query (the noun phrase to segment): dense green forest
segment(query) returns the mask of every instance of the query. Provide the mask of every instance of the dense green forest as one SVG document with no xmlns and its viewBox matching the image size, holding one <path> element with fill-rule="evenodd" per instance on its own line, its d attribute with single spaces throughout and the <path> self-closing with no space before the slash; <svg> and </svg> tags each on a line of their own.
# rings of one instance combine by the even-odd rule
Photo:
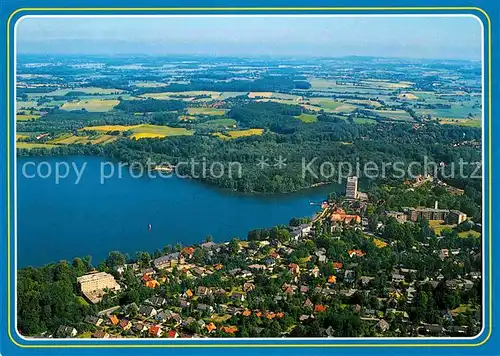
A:
<svg viewBox="0 0 500 356">
<path fill-rule="evenodd" d="M 481 179 L 467 178 L 476 170 L 474 165 L 464 165 L 463 177 L 459 176 L 459 161 L 472 162 L 481 162 L 481 151 L 466 142 L 481 142 L 481 129 L 429 123 L 419 128 L 407 123 L 396 124 L 380 122 L 376 126 L 360 125 L 323 113 L 314 124 L 305 123 L 295 117 L 302 112 L 297 106 L 268 102 L 258 103 L 241 103 L 241 99 L 236 99 L 237 104 L 227 113 L 228 117 L 235 120 L 241 128 L 264 128 L 265 134 L 258 136 L 244 137 L 232 140 L 221 140 L 210 134 L 210 117 L 191 123 L 181 123 L 176 114 L 162 109 L 183 110 L 182 101 L 163 101 L 150 99 L 139 101 L 121 101 L 117 111 L 102 113 L 54 110 L 37 120 L 18 122 L 18 131 L 35 132 L 43 131 L 53 134 L 70 131 L 78 134 L 77 130 L 86 126 L 118 124 L 129 125 L 148 123 L 195 129 L 200 125 L 201 129 L 192 136 L 134 140 L 122 138 L 108 145 L 77 145 L 59 146 L 49 150 L 38 149 L 18 150 L 20 155 L 68 154 L 101 155 L 128 162 L 152 160 L 159 163 L 164 162 L 175 164 L 182 161 L 206 159 L 207 166 L 214 162 L 222 162 L 226 167 L 231 162 L 239 162 L 242 166 L 241 178 L 224 174 L 221 178 L 201 177 L 202 181 L 225 188 L 246 192 L 258 192 L 269 193 L 294 191 L 320 183 L 338 181 L 339 175 L 344 178 L 349 172 L 336 172 L 326 175 L 319 175 L 322 162 L 340 163 L 347 162 L 354 167 L 372 162 L 381 167 L 383 163 L 391 163 L 385 170 L 386 180 L 399 174 L 393 164 L 399 161 L 402 167 L 408 167 L 411 162 L 418 162 L 411 173 L 418 174 L 423 172 L 424 159 L 446 166 L 437 172 L 445 180 L 460 188 L 466 189 L 466 195 L 471 200 L 449 204 L 465 211 L 472 216 L 480 216 L 481 194 Z M 269 157 L 270 165 L 264 169 L 256 169 L 256 164 L 261 157 Z M 286 158 L 286 167 L 274 167 L 273 162 L 280 157 Z M 145 113 L 141 115 L 130 114 L 137 111 Z M 303 175 L 305 165 L 310 168 Z M 186 170 L 182 174 L 192 174 Z M 468 208 L 472 203 L 476 207 Z"/>
</svg>

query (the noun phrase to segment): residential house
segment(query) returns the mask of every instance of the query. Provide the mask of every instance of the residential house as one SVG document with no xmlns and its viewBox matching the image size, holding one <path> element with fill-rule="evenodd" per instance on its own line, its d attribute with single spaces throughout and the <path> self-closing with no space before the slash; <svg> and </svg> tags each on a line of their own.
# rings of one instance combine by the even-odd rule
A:
<svg viewBox="0 0 500 356">
<path fill-rule="evenodd" d="M 242 270 L 239 276 L 243 278 L 247 278 L 252 276 L 252 272 L 251 272 L 247 270 Z"/>
<path fill-rule="evenodd" d="M 352 297 L 355 293 L 356 295 L 357 289 L 351 288 L 350 289 L 344 290 L 340 293 L 343 295 L 347 297 Z"/>
<path fill-rule="evenodd" d="M 313 304 L 309 298 L 307 298 L 303 305 L 304 307 L 308 308 L 312 308 L 313 306 Z"/>
<path fill-rule="evenodd" d="M 84 320 L 85 322 L 95 326 L 99 326 L 103 323 L 103 319 L 95 316 L 92 316 L 88 315 Z"/>
<path fill-rule="evenodd" d="M 179 336 L 179 335 L 176 330 L 169 330 L 167 333 L 167 337 L 170 338 L 178 338 Z"/>
<path fill-rule="evenodd" d="M 152 276 L 153 275 L 156 273 L 154 269 L 152 268 L 149 268 L 141 270 L 141 274 L 144 275 Z"/>
<path fill-rule="evenodd" d="M 216 330 L 216 327 L 214 323 L 213 322 L 209 323 L 207 326 L 206 324 L 206 328 L 208 332 L 209 333 L 210 333 Z"/>
<path fill-rule="evenodd" d="M 251 291 L 255 289 L 255 285 L 253 283 L 247 282 L 243 284 L 243 291 L 246 292 L 247 292 Z"/>
<path fill-rule="evenodd" d="M 335 331 L 332 326 L 329 326 L 329 327 L 325 329 L 324 334 L 326 337 L 331 338 L 335 336 Z"/>
<path fill-rule="evenodd" d="M 231 300 L 237 300 L 243 302 L 245 299 L 245 295 L 242 293 L 238 293 L 234 292 L 236 293 L 232 293 L 230 297 Z"/>
<path fill-rule="evenodd" d="M 77 334 L 77 330 L 73 327 L 61 325 L 57 330 L 56 332 L 56 336 L 59 338 L 71 338 L 76 336 Z"/>
<path fill-rule="evenodd" d="M 184 256 L 181 253 L 177 252 L 176 253 L 172 253 L 158 258 L 152 261 L 155 267 L 155 268 L 159 269 L 168 268 L 172 268 L 179 264 L 180 265 L 184 264 L 185 262 Z"/>
<path fill-rule="evenodd" d="M 181 326 L 185 328 L 186 327 L 190 325 L 195 322 L 196 322 L 196 318 L 195 320 L 194 318 L 190 316 L 191 317 L 189 317 L 182 321 Z"/>
<path fill-rule="evenodd" d="M 276 263 L 275 259 L 269 257 L 265 259 L 264 260 L 263 262 L 267 268 L 273 268 L 276 264 Z"/>
<path fill-rule="evenodd" d="M 241 272 L 241 268 L 236 268 L 229 271 L 230 276 L 231 274 L 234 278 L 237 275 Z"/>
<path fill-rule="evenodd" d="M 403 275 L 396 273 L 392 273 L 392 281 L 393 283 L 397 283 L 404 282 L 405 281 L 405 277 Z"/>
<path fill-rule="evenodd" d="M 204 249 L 213 250 L 211 249 L 215 249 L 219 246 L 217 244 L 211 241 L 203 243 L 199 246 L 202 247 Z"/>
<path fill-rule="evenodd" d="M 197 310 L 204 311 L 213 312 L 213 307 L 206 304 L 200 303 L 199 305 L 198 303 Z"/>
<path fill-rule="evenodd" d="M 447 330 L 448 334 L 453 336 L 454 335 L 458 336 L 462 336 L 466 335 L 468 331 L 468 327 L 466 326 L 460 326 L 454 325 L 447 328 Z"/>
<path fill-rule="evenodd" d="M 145 283 L 145 286 L 152 289 L 157 288 L 159 286 L 159 282 L 155 280 L 151 280 L 153 281 L 149 281 Z"/>
<path fill-rule="evenodd" d="M 437 336 L 442 334 L 446 331 L 443 326 L 436 324 L 424 324 L 422 327 L 418 328 L 418 333 L 421 334 L 427 334 Z"/>
<path fill-rule="evenodd" d="M 300 273 L 300 269 L 298 265 L 294 263 L 290 263 L 288 266 L 290 272 L 294 274 L 299 275 Z"/>
<path fill-rule="evenodd" d="M 139 309 L 139 308 L 135 302 L 128 304 L 121 307 L 121 309 L 124 315 L 129 315 L 132 313 L 137 313 Z"/>
<path fill-rule="evenodd" d="M 148 330 L 148 328 L 145 324 L 141 322 L 137 322 L 133 327 L 133 329 L 134 331 L 139 333 L 144 331 Z"/>
<path fill-rule="evenodd" d="M 226 327 L 227 326 L 223 326 L 221 327 L 221 331 L 222 331 L 228 334 L 233 334 L 237 332 L 238 330 L 238 328 L 234 326 L 230 326 Z"/>
<path fill-rule="evenodd" d="M 109 317 L 109 321 L 110 321 L 112 325 L 117 325 L 119 322 L 119 320 L 117 316 L 115 315 L 110 315 Z"/>
<path fill-rule="evenodd" d="M 470 272 L 469 275 L 470 278 L 474 280 L 482 278 L 481 277 L 481 272 Z"/>
<path fill-rule="evenodd" d="M 247 317 L 251 315 L 251 311 L 249 310 L 244 310 L 242 313 L 243 316 Z"/>
<path fill-rule="evenodd" d="M 375 277 L 361 276 L 360 279 L 362 285 L 365 286 L 369 285 L 369 284 L 374 278 Z"/>
<path fill-rule="evenodd" d="M 265 270 L 266 268 L 266 266 L 261 264 L 253 264 L 248 266 L 249 269 L 261 270 Z"/>
<path fill-rule="evenodd" d="M 219 288 L 214 290 L 213 289 L 212 294 L 213 294 L 217 296 L 225 296 L 227 294 L 225 289 L 221 288 Z"/>
<path fill-rule="evenodd" d="M 358 249 L 359 250 L 352 250 L 348 251 L 348 254 L 351 258 L 355 256 L 360 257 L 362 257 L 366 255 L 366 253 Z"/>
<path fill-rule="evenodd" d="M 341 262 L 333 262 L 333 267 L 335 270 L 339 270 L 342 269 L 343 265 Z"/>
<path fill-rule="evenodd" d="M 198 277 L 202 277 L 206 275 L 206 270 L 203 268 L 199 267 L 195 267 L 190 270 L 192 274 L 198 276 Z"/>
<path fill-rule="evenodd" d="M 206 324 L 204 320 L 203 319 L 199 319 L 197 322 L 198 326 L 201 328 L 207 327 L 206 326 Z"/>
<path fill-rule="evenodd" d="M 414 269 L 402 268 L 400 268 L 400 273 L 406 276 L 406 275 L 410 275 L 411 274 L 416 275 L 418 271 Z"/>
<path fill-rule="evenodd" d="M 345 270 L 344 275 L 344 281 L 347 283 L 351 283 L 355 281 L 355 271 L 353 270 Z"/>
<path fill-rule="evenodd" d="M 161 326 L 158 325 L 154 325 L 149 327 L 148 332 L 149 335 L 155 337 L 160 337 L 162 333 Z"/>
<path fill-rule="evenodd" d="M 199 286 L 196 291 L 196 295 L 199 296 L 205 296 L 211 294 L 211 290 L 208 288 L 203 286 Z"/>
<path fill-rule="evenodd" d="M 292 228 L 291 235 L 293 240 L 297 240 L 300 238 L 302 238 L 308 236 L 311 231 L 312 227 L 312 225 L 310 224 L 302 224 L 300 225 Z"/>
<path fill-rule="evenodd" d="M 217 271 L 222 269 L 224 266 L 221 264 L 216 264 L 213 266 L 216 271 L 217 269 Z"/>
<path fill-rule="evenodd" d="M 177 313 L 172 313 L 170 316 L 169 321 L 174 324 L 174 328 L 175 327 L 179 326 L 182 322 L 182 317 Z"/>
<path fill-rule="evenodd" d="M 184 256 L 188 258 L 192 258 L 193 254 L 195 250 L 195 248 L 191 247 L 186 247 L 182 249 L 181 252 Z"/>
<path fill-rule="evenodd" d="M 162 310 L 158 312 L 154 318 L 155 318 L 155 320 L 161 323 L 163 323 L 167 321 L 168 317 L 166 312 Z"/>
<path fill-rule="evenodd" d="M 449 250 L 447 249 L 442 249 L 440 250 L 438 255 L 440 259 L 444 260 L 445 258 L 449 257 Z"/>
<path fill-rule="evenodd" d="M 302 314 L 299 318 L 299 321 L 303 322 L 304 321 L 311 319 L 309 318 L 313 319 L 314 317 L 312 316 L 303 314 L 303 316 Z"/>
<path fill-rule="evenodd" d="M 110 336 L 107 332 L 100 330 L 98 330 L 92 334 L 92 338 L 105 339 L 109 338 Z"/>
<path fill-rule="evenodd" d="M 157 310 L 151 306 L 143 305 L 141 305 L 139 309 L 139 314 L 143 315 L 144 317 L 149 318 L 153 317 L 157 315 Z"/>
<path fill-rule="evenodd" d="M 154 296 L 144 302 L 147 304 L 149 304 L 155 307 L 159 308 L 161 307 L 167 302 L 165 298 L 156 296 Z"/>
<path fill-rule="evenodd" d="M 116 266 L 114 267 L 114 271 L 120 276 L 124 273 L 127 267 L 126 265 L 119 265 L 121 266 Z"/>
<path fill-rule="evenodd" d="M 314 312 L 317 313 L 321 312 L 325 312 L 328 306 L 326 306 L 319 304 L 321 305 L 315 305 L 314 308 Z"/>
<path fill-rule="evenodd" d="M 126 331 L 130 329 L 132 327 L 132 323 L 128 320 L 125 319 L 121 320 L 119 324 L 120 328 L 121 328 Z"/>
<path fill-rule="evenodd" d="M 390 327 L 389 323 L 383 319 L 382 319 L 374 326 L 377 328 L 382 332 L 386 332 Z"/>
</svg>

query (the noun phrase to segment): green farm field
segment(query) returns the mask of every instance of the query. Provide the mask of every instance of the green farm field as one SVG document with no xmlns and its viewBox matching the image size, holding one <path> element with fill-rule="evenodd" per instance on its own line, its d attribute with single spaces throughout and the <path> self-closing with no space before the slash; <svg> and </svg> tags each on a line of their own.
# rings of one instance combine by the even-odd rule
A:
<svg viewBox="0 0 500 356">
<path fill-rule="evenodd" d="M 62 110 L 72 111 L 75 110 L 80 110 L 84 109 L 90 112 L 104 112 L 109 111 L 119 104 L 119 100 L 115 100 L 113 99 L 109 100 L 99 99 L 89 99 L 87 100 L 81 100 L 69 102 L 64 103 L 61 107 Z"/>
</svg>

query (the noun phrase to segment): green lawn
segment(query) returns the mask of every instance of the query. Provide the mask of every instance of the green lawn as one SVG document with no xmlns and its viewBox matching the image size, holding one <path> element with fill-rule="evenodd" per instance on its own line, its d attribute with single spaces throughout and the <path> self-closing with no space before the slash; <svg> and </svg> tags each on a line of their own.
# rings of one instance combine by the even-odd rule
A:
<svg viewBox="0 0 500 356">
<path fill-rule="evenodd" d="M 225 110 L 224 109 L 206 108 L 188 108 L 188 114 L 193 115 L 223 115 L 225 114 Z"/>
<path fill-rule="evenodd" d="M 119 104 L 119 101 L 114 99 L 109 100 L 97 99 L 88 99 L 84 100 L 81 100 L 69 102 L 64 103 L 60 109 L 69 111 L 85 109 L 90 112 L 104 112 L 108 111 L 112 109 Z"/>
<path fill-rule="evenodd" d="M 448 225 L 443 223 L 443 221 L 439 220 L 429 220 L 429 227 L 433 229 L 435 233 L 435 234 L 439 236 L 443 230 L 451 230 L 457 225 Z"/>
<path fill-rule="evenodd" d="M 37 148 L 50 149 L 56 147 L 55 145 L 39 143 L 19 142 L 17 142 L 16 145 L 17 148 L 24 149 L 32 149 Z"/>
<path fill-rule="evenodd" d="M 481 233 L 474 230 L 469 230 L 471 231 L 465 231 L 458 233 L 458 236 L 462 238 L 466 238 L 470 236 L 474 237 L 475 238 L 481 237 Z"/>
<path fill-rule="evenodd" d="M 440 119 L 439 122 L 441 124 L 455 125 L 460 126 L 471 127 L 480 128 L 481 126 L 481 120 L 479 119 Z"/>
<path fill-rule="evenodd" d="M 317 120 L 317 115 L 309 114 L 302 113 L 301 115 L 295 117 L 303 122 L 308 123 L 316 122 Z"/>
<path fill-rule="evenodd" d="M 38 114 L 17 114 L 16 117 L 16 121 L 27 121 L 32 119 L 36 119 L 40 118 L 40 115 Z"/>
<path fill-rule="evenodd" d="M 194 134 L 194 131 L 188 130 L 184 128 L 177 128 L 166 126 L 152 125 L 146 124 L 144 125 L 139 125 L 132 129 L 133 134 L 131 137 L 132 139 L 151 138 L 160 138 L 170 136 L 189 136 Z"/>
<path fill-rule="evenodd" d="M 377 124 L 377 121 L 372 119 L 366 118 L 354 118 L 354 122 L 357 124 Z"/>
</svg>

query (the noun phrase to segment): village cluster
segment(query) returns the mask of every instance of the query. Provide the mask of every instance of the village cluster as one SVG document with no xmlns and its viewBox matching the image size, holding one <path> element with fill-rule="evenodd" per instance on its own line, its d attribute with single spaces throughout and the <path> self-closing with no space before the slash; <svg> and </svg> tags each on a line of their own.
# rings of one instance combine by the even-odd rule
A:
<svg viewBox="0 0 500 356">
<path fill-rule="evenodd" d="M 84 322 L 93 326 L 93 332 L 83 337 L 104 338 L 141 337 L 158 338 L 190 338 L 259 336 L 272 321 L 279 321 L 279 337 L 292 336 L 297 325 L 307 325 L 322 317 L 336 302 L 342 310 L 350 310 L 376 336 L 386 336 L 400 333 L 403 324 L 406 336 L 466 336 L 480 329 L 481 310 L 476 308 L 472 324 L 453 323 L 466 312 L 466 307 L 440 311 L 439 323 L 410 322 L 409 306 L 422 302 L 422 296 L 417 296 L 417 291 L 426 285 L 432 290 L 443 288 L 459 293 L 466 293 L 481 284 L 481 271 L 471 271 L 455 278 L 446 278 L 444 271 L 426 275 L 422 269 L 410 268 L 401 263 L 393 265 L 389 271 L 361 269 L 369 256 L 395 244 L 370 230 L 362 215 L 367 203 L 365 199 L 361 200 L 357 188 L 357 178 L 353 177 L 347 183 L 344 209 L 331 202 L 323 202 L 321 212 L 312 220 L 286 227 L 276 238 L 218 243 L 208 241 L 149 260 L 149 266 L 139 262 L 115 266 L 111 272 L 96 271 L 79 277 L 76 282 L 79 292 L 90 303 L 99 305 L 103 298 L 119 301 L 118 296 L 128 290 L 125 274 L 132 275 L 142 286 L 152 291 L 147 299 L 123 305 L 117 305 L 86 317 Z M 438 263 L 453 261 L 451 265 L 463 265 L 465 259 L 481 259 L 480 247 L 432 249 L 428 243 L 420 242 L 410 249 L 433 256 Z M 399 223 L 425 218 L 430 219 L 453 220 L 457 225 L 468 218 L 458 211 L 436 209 L 422 208 L 411 208 L 403 212 L 385 212 Z M 345 242 L 346 249 L 341 258 L 333 260 L 318 241 L 319 230 L 329 229 L 329 238 Z M 359 248 L 338 231 L 359 233 L 376 247 Z M 71 326 L 61 325 L 54 337 L 81 337 L 82 332 Z M 318 328 L 316 337 L 333 337 L 339 335 L 335 325 Z M 280 281 L 279 290 L 272 294 L 266 281 Z M 241 327 L 251 320 L 255 328 L 243 333 Z M 304 246 L 311 246 L 306 255 L 302 253 Z M 368 308 L 362 301 L 371 300 Z M 388 277 L 380 282 L 383 272 Z M 419 184 L 420 178 L 413 184 Z"/>
</svg>

